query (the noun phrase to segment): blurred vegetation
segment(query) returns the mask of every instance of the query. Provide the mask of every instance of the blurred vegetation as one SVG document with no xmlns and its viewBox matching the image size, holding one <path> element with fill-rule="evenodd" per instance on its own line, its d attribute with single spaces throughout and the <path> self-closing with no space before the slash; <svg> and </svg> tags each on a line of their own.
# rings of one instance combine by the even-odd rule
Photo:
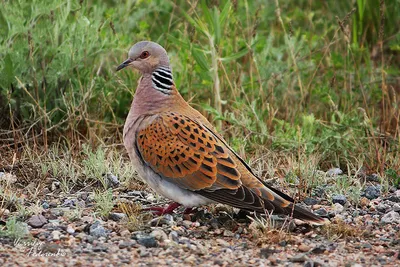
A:
<svg viewBox="0 0 400 267">
<path fill-rule="evenodd" d="M 47 146 L 52 142 L 63 138 L 70 146 L 87 142 L 92 144 L 121 142 L 121 130 L 133 96 L 139 74 L 131 71 L 115 73 L 115 67 L 125 59 L 130 46 L 141 39 L 158 42 L 166 48 L 170 57 L 177 87 L 186 99 L 216 124 L 236 150 L 248 159 L 269 150 L 305 155 L 320 154 L 320 168 L 362 166 L 368 172 L 376 172 L 398 184 L 400 180 L 400 131 L 399 127 L 400 81 L 400 30 L 400 1 L 359 0 L 347 1 L 319 1 L 315 0 L 283 1 L 236 1 L 232 0 L 194 1 L 135 0 L 121 1 L 2 0 L 0 11 L 0 140 L 2 149 L 17 149 L 32 143 Z"/>
</svg>

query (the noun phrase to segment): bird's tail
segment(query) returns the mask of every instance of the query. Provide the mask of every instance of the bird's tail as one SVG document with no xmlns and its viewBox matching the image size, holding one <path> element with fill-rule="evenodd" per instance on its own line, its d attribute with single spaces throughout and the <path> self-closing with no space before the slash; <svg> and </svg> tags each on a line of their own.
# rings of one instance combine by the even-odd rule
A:
<svg viewBox="0 0 400 267">
<path fill-rule="evenodd" d="M 299 219 L 307 222 L 314 225 L 322 225 L 330 223 L 331 222 L 327 219 L 323 218 L 297 205 L 292 204 L 287 207 L 287 211 L 289 212 L 289 215 L 293 214 L 293 218 Z"/>
</svg>

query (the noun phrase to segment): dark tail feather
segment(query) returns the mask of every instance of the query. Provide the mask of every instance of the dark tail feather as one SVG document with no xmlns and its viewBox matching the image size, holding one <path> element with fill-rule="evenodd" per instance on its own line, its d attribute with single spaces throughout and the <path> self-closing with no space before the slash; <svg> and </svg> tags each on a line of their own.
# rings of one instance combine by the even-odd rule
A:
<svg viewBox="0 0 400 267">
<path fill-rule="evenodd" d="M 295 205 L 293 210 L 293 204 L 291 204 L 287 209 L 288 213 L 289 211 L 289 215 L 292 214 L 293 214 L 293 218 L 299 219 L 310 223 L 316 225 L 322 225 L 330 223 L 329 220 L 318 216 L 311 212 L 299 206 Z"/>
</svg>

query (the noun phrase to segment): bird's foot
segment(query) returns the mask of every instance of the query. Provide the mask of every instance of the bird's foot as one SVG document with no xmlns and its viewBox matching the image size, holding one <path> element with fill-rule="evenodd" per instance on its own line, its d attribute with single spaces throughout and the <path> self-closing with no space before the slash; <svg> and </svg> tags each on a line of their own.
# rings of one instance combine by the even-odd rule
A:
<svg viewBox="0 0 400 267">
<path fill-rule="evenodd" d="M 169 214 L 173 213 L 174 210 L 180 206 L 182 205 L 176 202 L 173 202 L 168 205 L 168 206 L 164 208 L 165 207 L 151 207 L 143 209 L 144 210 L 148 211 L 146 210 L 152 211 L 154 215 L 160 216 L 165 214 Z"/>
</svg>

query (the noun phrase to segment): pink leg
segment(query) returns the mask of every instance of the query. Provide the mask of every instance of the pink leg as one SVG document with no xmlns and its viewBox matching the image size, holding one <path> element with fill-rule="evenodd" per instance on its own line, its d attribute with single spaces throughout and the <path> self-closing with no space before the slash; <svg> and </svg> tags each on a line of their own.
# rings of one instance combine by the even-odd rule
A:
<svg viewBox="0 0 400 267">
<path fill-rule="evenodd" d="M 180 204 L 176 202 L 173 202 L 169 204 L 168 207 L 165 208 L 161 207 L 151 207 L 143 209 L 144 210 L 148 210 L 153 211 L 154 214 L 158 216 L 164 215 L 165 214 L 169 214 L 173 213 L 173 211 L 181 205 L 182 204 Z"/>
</svg>

